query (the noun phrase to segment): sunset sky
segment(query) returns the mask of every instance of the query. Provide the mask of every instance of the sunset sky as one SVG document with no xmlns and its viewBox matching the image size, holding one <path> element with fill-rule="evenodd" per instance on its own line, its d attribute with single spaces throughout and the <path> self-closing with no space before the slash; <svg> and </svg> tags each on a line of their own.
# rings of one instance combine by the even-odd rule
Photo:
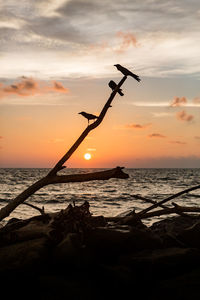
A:
<svg viewBox="0 0 200 300">
<path fill-rule="evenodd" d="M 87 125 L 87 120 L 77 113 L 84 111 L 98 115 L 111 93 L 108 83 L 111 79 L 118 83 L 123 76 L 113 65 L 119 63 L 140 76 L 141 83 L 128 76 L 122 88 L 125 96 L 116 96 L 101 125 L 91 132 L 67 163 L 67 167 L 114 167 L 118 165 L 128 167 L 200 167 L 200 0 L 53 0 L 7 0 L 0 2 L 0 151 L 0 167 L 53 167 L 80 135 Z M 91 153 L 91 160 L 84 159 L 84 153 Z"/>
</svg>

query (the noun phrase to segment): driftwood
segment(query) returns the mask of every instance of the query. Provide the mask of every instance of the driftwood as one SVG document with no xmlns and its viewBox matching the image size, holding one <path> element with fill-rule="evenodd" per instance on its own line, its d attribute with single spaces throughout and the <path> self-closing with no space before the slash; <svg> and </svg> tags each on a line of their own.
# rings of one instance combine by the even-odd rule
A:
<svg viewBox="0 0 200 300">
<path fill-rule="evenodd" d="M 194 187 L 193 187 L 192 187 L 177 193 L 158 202 L 155 201 L 141 196 L 135 195 L 133 195 L 133 197 L 144 201 L 149 203 L 154 203 L 153 205 L 137 213 L 136 213 L 134 209 L 132 212 L 129 212 L 122 217 L 121 216 L 111 217 L 106 217 L 106 221 L 108 222 L 112 222 L 122 224 L 136 224 L 143 219 L 151 218 L 153 217 L 171 214 L 177 214 L 183 217 L 191 218 L 194 215 L 184 213 L 199 213 L 200 211 L 200 207 L 195 207 L 181 206 L 173 202 L 172 203 L 173 207 L 168 207 L 164 205 L 163 204 L 182 195 L 198 189 L 200 189 L 200 185 Z M 161 207 L 162 209 L 151 212 L 150 211 L 156 208 Z"/>
<path fill-rule="evenodd" d="M 144 214 L 141 217 L 141 219 L 151 218 L 156 216 L 160 216 L 172 214 L 180 214 L 181 212 L 185 213 L 186 212 L 195 213 L 199 213 L 200 211 L 200 207 L 197 207 L 181 206 L 174 203 L 174 207 L 162 209 L 163 210 L 158 210 Z M 188 216 L 188 215 L 185 216 L 189 217 Z"/>
<path fill-rule="evenodd" d="M 163 209 L 168 208 L 166 205 L 160 204 L 156 201 L 148 198 L 147 198 L 137 195 L 133 195 L 131 196 L 137 199 L 142 200 L 148 203 L 157 204 L 160 206 L 158 207 L 165 208 Z M 190 216 L 184 213 L 185 212 L 177 211 L 177 215 L 178 214 L 181 216 L 190 217 Z"/>
<path fill-rule="evenodd" d="M 138 217 L 142 217 L 144 215 L 148 212 L 159 206 L 164 204 L 165 203 L 182 195 L 198 189 L 200 189 L 200 185 L 198 185 L 193 187 L 192 187 L 177 193 L 160 201 L 145 209 L 138 213 Z"/>
<path fill-rule="evenodd" d="M 180 282 L 182 288 L 189 285 L 188 278 L 191 278 L 191 288 L 186 295 L 188 299 L 197 299 L 199 294 L 200 252 L 199 232 L 200 218 L 188 219 L 178 216 L 171 222 L 159 222 L 156 227 L 113 225 L 107 224 L 104 217 L 94 217 L 89 210 L 89 203 L 85 201 L 82 205 L 73 207 L 71 204 L 65 209 L 53 214 L 40 215 L 23 221 L 14 221 L 0 229 L 0 269 L 1 289 L 3 293 L 5 285 L 8 294 L 7 283 L 14 285 L 12 297 L 22 297 L 22 292 L 18 288 L 22 282 L 28 286 L 25 298 L 34 284 L 35 297 L 39 299 L 58 299 L 68 298 L 73 299 L 96 299 L 109 298 L 129 297 L 131 289 L 148 299 L 161 299 L 169 289 L 165 284 L 171 280 L 172 284 L 169 297 L 164 299 L 169 299 L 172 292 L 176 299 L 180 298 Z M 154 296 L 160 290 L 158 297 Z M 195 294 L 191 294 L 195 287 Z M 144 290 L 144 286 L 149 288 Z"/>
<path fill-rule="evenodd" d="M 101 124 L 108 110 L 111 106 L 111 104 L 116 94 L 120 88 L 127 78 L 127 76 L 124 76 L 111 94 L 109 98 L 103 108 L 99 116 L 95 122 L 87 126 L 87 127 L 80 136 L 77 140 L 67 152 L 57 163 L 49 173 L 43 178 L 39 180 L 25 190 L 14 199 L 11 201 L 4 207 L 0 211 L 0 221 L 9 215 L 17 206 L 21 204 L 29 197 L 37 191 L 43 187 L 50 184 L 72 182 L 81 182 L 91 180 L 103 180 L 111 178 L 114 176 L 116 178 L 128 178 L 128 176 L 126 175 L 118 168 L 114 171 L 115 174 L 113 175 L 113 170 L 111 170 L 111 176 L 109 175 L 102 178 L 96 173 L 92 175 L 90 174 L 65 175 L 59 176 L 56 173 L 65 168 L 64 164 L 71 156 L 85 138 L 89 133 L 91 131 Z M 123 173 L 123 177 L 122 174 Z"/>
</svg>

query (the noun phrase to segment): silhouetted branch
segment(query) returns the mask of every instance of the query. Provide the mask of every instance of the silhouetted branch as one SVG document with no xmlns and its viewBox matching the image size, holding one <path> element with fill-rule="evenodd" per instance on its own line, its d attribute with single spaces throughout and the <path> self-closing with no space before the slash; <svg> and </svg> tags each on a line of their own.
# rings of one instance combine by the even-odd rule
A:
<svg viewBox="0 0 200 300">
<path fill-rule="evenodd" d="M 62 165 L 71 157 L 71 156 L 85 138 L 89 133 L 92 130 L 99 126 L 103 120 L 107 111 L 111 106 L 112 101 L 122 85 L 128 77 L 124 76 L 111 94 L 109 98 L 103 108 L 99 116 L 95 122 L 87 126 L 81 135 L 68 151 L 57 163 L 51 171 L 43 178 L 39 180 L 25 190 L 14 199 L 10 201 L 7 205 L 0 210 L 0 221 L 6 217 L 19 205 L 23 203 L 26 199 L 37 191 L 41 188 L 49 184 L 57 183 L 76 182 L 92 180 L 100 180 L 103 178 L 92 179 L 91 175 L 88 175 L 88 179 L 85 180 L 80 178 L 86 178 L 88 174 L 77 175 L 76 180 L 74 179 L 73 175 L 59 176 L 56 173 L 66 167 Z M 118 178 L 128 178 L 126 177 L 121 177 L 123 172 L 117 168 Z M 110 177 L 114 176 L 115 179 L 116 174 Z"/>
<path fill-rule="evenodd" d="M 39 211 L 41 214 L 41 215 L 45 215 L 44 206 L 41 208 L 38 207 L 32 204 L 24 202 L 23 204 L 28 206 Z"/>
<path fill-rule="evenodd" d="M 182 191 L 171 196 L 166 198 L 167 199 L 162 200 L 143 210 L 137 214 L 140 218 L 148 212 L 171 200 L 176 198 L 182 195 L 190 192 L 191 191 L 198 189 L 200 189 L 200 185 L 196 186 L 195 186 Z"/>
<path fill-rule="evenodd" d="M 158 202 L 151 199 L 147 198 L 137 195 L 132 195 L 133 198 L 145 201 L 145 202 L 153 204 L 158 204 Z M 162 205 L 158 205 L 163 208 L 167 208 L 167 206 L 160 204 Z"/>
<path fill-rule="evenodd" d="M 103 120 L 107 111 L 111 106 L 111 104 L 116 94 L 120 88 L 127 78 L 127 76 L 124 76 L 115 89 L 111 94 L 109 98 L 103 108 L 97 120 L 91 124 L 87 126 L 87 127 L 83 132 L 81 135 L 68 151 L 57 163 L 54 167 L 49 173 L 48 175 L 50 176 L 54 175 L 61 169 L 63 165 L 71 156 L 85 138 L 89 133 L 92 130 L 99 126 Z"/>
<path fill-rule="evenodd" d="M 1 220 L 8 216 L 17 206 L 21 204 L 31 195 L 41 188 L 47 185 L 52 184 L 60 183 L 79 182 L 84 182 L 94 180 L 107 180 L 111 178 L 116 178 L 125 179 L 129 177 L 130 176 L 122 171 L 123 167 L 116 167 L 116 168 L 109 170 L 98 172 L 89 173 L 83 174 L 61 175 L 47 176 L 38 181 L 29 187 L 14 199 L 10 201 L 7 205 L 0 210 L 0 220 Z"/>
<path fill-rule="evenodd" d="M 200 210 L 200 207 L 186 207 L 175 204 L 175 206 L 170 208 L 166 208 L 161 210 L 157 210 L 152 212 L 146 213 L 141 216 L 141 219 L 151 218 L 157 216 L 165 215 L 170 214 L 180 214 L 181 212 L 184 213 L 188 212 L 193 213 L 198 212 L 199 214 Z M 188 216 L 190 217 L 192 215 L 187 215 L 188 218 Z"/>
<path fill-rule="evenodd" d="M 158 206 L 165 209 L 165 208 L 169 208 L 168 207 L 162 204 L 159 204 L 159 202 L 153 200 L 148 198 L 148 199 L 144 197 L 137 195 L 132 195 L 133 198 L 134 196 L 134 198 L 142 200 L 146 202 L 154 204 L 158 204 Z M 186 214 L 180 211 L 181 212 L 177 212 L 177 214 L 178 214 L 185 217 L 189 217 L 190 216 Z"/>
</svg>

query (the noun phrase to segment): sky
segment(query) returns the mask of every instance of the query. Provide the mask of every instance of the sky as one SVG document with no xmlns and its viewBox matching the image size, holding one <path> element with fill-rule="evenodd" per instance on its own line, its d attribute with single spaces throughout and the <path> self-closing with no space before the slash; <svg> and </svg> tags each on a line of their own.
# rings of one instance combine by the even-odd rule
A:
<svg viewBox="0 0 200 300">
<path fill-rule="evenodd" d="M 83 111 L 98 115 L 111 93 L 108 83 L 111 79 L 118 83 L 123 76 L 113 65 L 119 63 L 141 77 L 140 83 L 129 76 L 122 87 L 124 96 L 116 96 L 101 125 L 89 134 L 77 150 L 67 162 L 66 166 L 72 168 L 84 167 L 93 168 L 122 166 L 132 168 L 200 167 L 200 12 L 200 0 L 34 0 L 6 0 L 0 0 L 0 167 L 52 167 L 74 143 L 87 125 L 87 120 L 77 113 Z M 84 160 L 84 153 L 91 153 L 91 160 Z"/>
</svg>

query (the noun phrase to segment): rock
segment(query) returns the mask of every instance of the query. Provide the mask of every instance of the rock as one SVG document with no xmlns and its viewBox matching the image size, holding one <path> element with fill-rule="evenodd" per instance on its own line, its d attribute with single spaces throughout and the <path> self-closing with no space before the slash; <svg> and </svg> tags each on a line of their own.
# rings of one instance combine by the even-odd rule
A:
<svg viewBox="0 0 200 300">
<path fill-rule="evenodd" d="M 190 247 L 194 247 L 199 249 L 200 247 L 200 223 L 199 221 L 197 222 L 191 226 L 181 231 L 177 236 L 177 238 L 183 242 L 186 245 Z"/>
<path fill-rule="evenodd" d="M 132 277 L 138 278 L 142 278 L 147 281 L 151 278 L 154 278 L 154 280 L 160 280 L 178 275 L 187 272 L 191 270 L 200 264 L 200 253 L 197 249 L 189 248 L 167 248 L 163 249 L 157 249 L 150 251 L 145 250 L 140 253 L 136 253 L 124 256 L 123 255 L 120 262 L 130 267 L 133 271 Z"/>
<path fill-rule="evenodd" d="M 47 242 L 46 238 L 38 238 L 40 239 L 35 239 L 22 242 L 0 248 L 0 268 L 1 272 L 12 270 L 23 270 L 26 268 L 30 267 L 34 267 L 37 265 L 36 264 L 40 263 L 46 259 L 48 253 Z"/>
<path fill-rule="evenodd" d="M 197 242 L 198 236 L 200 237 L 200 229 L 199 231 L 200 225 L 198 229 L 195 224 L 199 224 L 199 217 L 195 217 L 195 216 L 191 218 L 187 217 L 177 216 L 175 217 L 167 218 L 167 219 L 154 223 L 150 228 L 152 232 L 153 232 L 158 236 L 159 236 L 162 241 L 163 245 L 163 247 L 167 248 L 172 247 L 195 247 L 200 244 L 200 243 Z"/>
<path fill-rule="evenodd" d="M 97 228 L 88 232 L 85 240 L 86 246 L 90 248 L 94 252 L 101 256 L 111 257 L 111 258 L 123 253 L 135 252 L 140 250 L 147 249 L 153 249 L 161 247 L 161 243 L 159 239 L 149 230 L 144 229 L 140 229 L 129 227 L 125 230 L 123 226 L 121 230 L 118 224 L 117 229 L 111 228 Z"/>
<path fill-rule="evenodd" d="M 71 265 L 75 265 L 79 264 L 81 255 L 81 242 L 80 237 L 78 234 L 74 233 L 69 233 L 55 248 L 53 251 L 53 259 L 56 264 L 62 264 L 67 265 L 65 264 Z"/>
</svg>

